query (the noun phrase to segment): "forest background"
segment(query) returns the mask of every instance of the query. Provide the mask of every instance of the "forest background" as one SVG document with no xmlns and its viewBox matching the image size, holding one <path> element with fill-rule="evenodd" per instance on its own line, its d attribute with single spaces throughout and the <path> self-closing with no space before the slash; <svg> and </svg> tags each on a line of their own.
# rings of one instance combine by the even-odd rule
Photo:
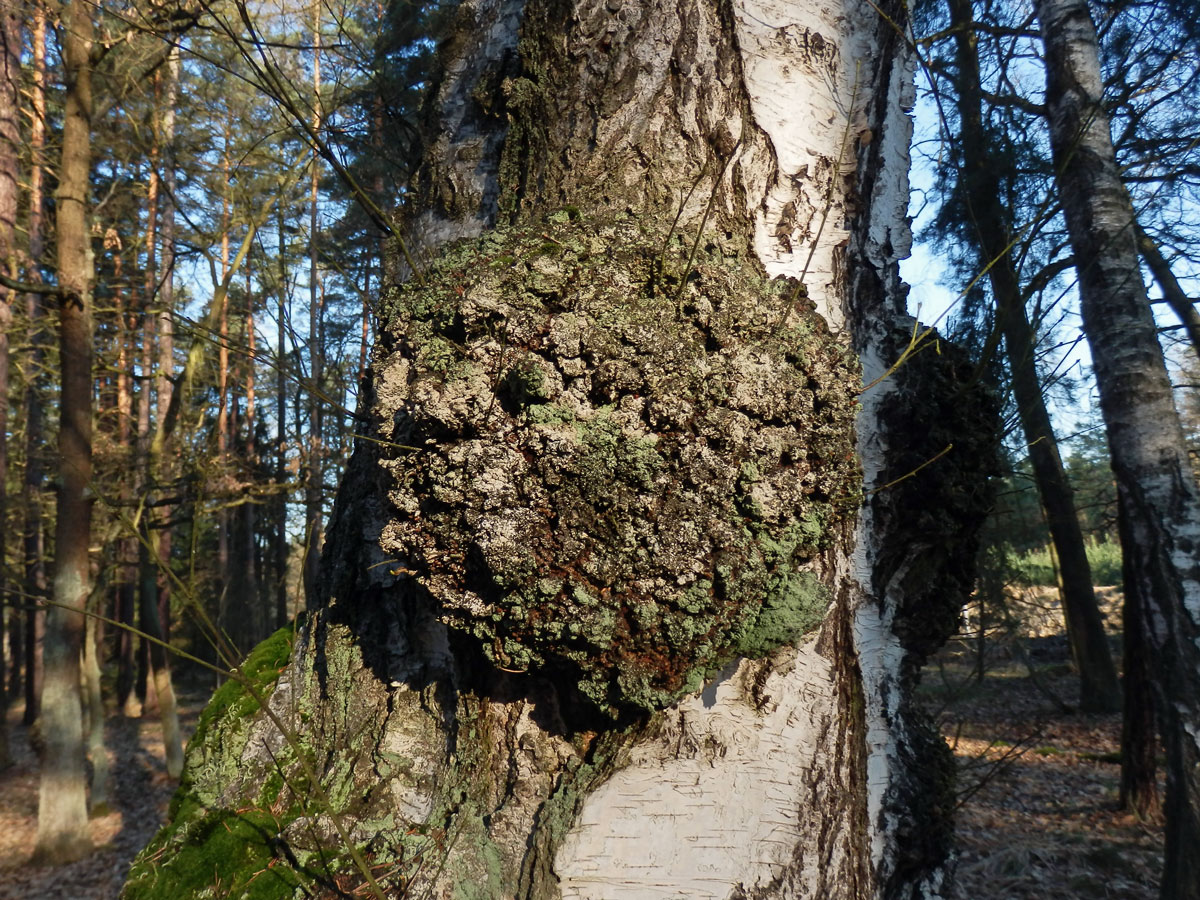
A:
<svg viewBox="0 0 1200 900">
<path fill-rule="evenodd" d="M 92 808 L 106 803 L 101 727 L 108 714 L 161 716 L 172 775 L 183 765 L 172 677 L 208 690 L 255 645 L 292 619 L 311 589 L 327 511 L 356 434 L 357 391 L 366 367 L 379 288 L 403 266 L 391 239 L 418 156 L 421 101 L 437 41 L 454 4 L 376 3 L 23 4 L 4 0 L 0 18 L 5 56 L 0 101 L 0 318 L 0 636 L 4 665 L 0 702 L 23 697 L 25 726 L 80 701 L 69 685 L 84 683 L 80 736 L 90 738 Z M 930 0 L 913 7 L 922 96 L 914 209 L 919 239 L 913 312 L 928 312 L 930 269 L 949 301 L 945 332 L 973 352 L 979 372 L 1004 398 L 1007 472 L 980 562 L 984 579 L 1061 585 L 1084 709 L 1111 710 L 1120 702 L 1111 650 L 1094 632 L 1098 615 L 1091 584 L 1120 581 L 1115 488 L 1080 341 L 1075 274 L 1045 126 L 1043 54 L 1033 10 L 1021 2 Z M 1197 191 L 1200 187 L 1200 32 L 1186 0 L 1123 0 L 1090 4 L 1098 29 L 1115 149 L 1137 212 L 1137 240 L 1175 382 L 1177 407 L 1192 447 L 1200 446 L 1200 320 L 1192 306 L 1200 273 Z M 1127 802 L 1147 817 L 1157 811 L 1153 759 L 1126 749 Z M 1148 683 L 1132 682 L 1125 657 L 1126 709 L 1150 710 Z M 78 842 L 47 839 L 38 849 L 47 861 L 84 852 Z M 55 577 L 73 563 L 86 590 L 71 598 Z M 1128 740 L 1152 747 L 1150 723 L 1127 719 Z M 90 76 L 89 115 L 77 109 L 80 73 Z M 87 439 L 87 459 L 71 456 L 71 432 Z M 984 617 L 1002 618 L 1004 590 L 997 590 Z M 999 247 L 981 223 L 1005 223 Z M 72 484 L 83 484 L 76 507 L 62 506 Z M 86 604 L 87 619 L 58 614 Z M 981 216 L 983 196 L 1002 205 Z"/>
</svg>

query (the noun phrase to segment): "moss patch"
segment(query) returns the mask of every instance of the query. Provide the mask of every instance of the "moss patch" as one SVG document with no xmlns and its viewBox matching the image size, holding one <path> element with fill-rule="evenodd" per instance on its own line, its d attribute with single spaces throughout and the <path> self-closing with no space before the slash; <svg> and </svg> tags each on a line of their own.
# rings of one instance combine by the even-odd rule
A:
<svg viewBox="0 0 1200 900">
<path fill-rule="evenodd" d="M 275 845 L 281 824 L 269 812 L 253 810 L 245 811 L 216 810 L 192 816 L 179 830 L 178 841 L 160 865 L 153 853 L 139 857 L 122 896 L 128 900 L 148 898 L 245 898 L 249 900 L 281 900 L 292 897 L 302 880 L 288 865 L 274 865 Z"/>
<path fill-rule="evenodd" d="M 659 709 L 698 686 L 704 675 L 738 655 L 761 656 L 817 627 L 827 598 L 805 568 L 850 524 L 860 483 L 853 434 L 858 364 L 817 315 L 792 308 L 795 283 L 769 282 L 754 265 L 714 238 L 690 260 L 692 239 L 667 238 L 669 228 L 633 218 L 598 223 L 566 210 L 539 224 L 498 229 L 477 240 L 451 246 L 425 273 L 425 284 L 397 287 L 388 295 L 379 380 L 388 397 L 379 410 L 383 435 L 422 452 L 394 451 L 381 462 L 392 475 L 395 513 L 382 546 L 440 602 L 445 622 L 475 638 L 491 662 L 507 670 L 551 669 L 563 672 L 603 711 Z"/>
<path fill-rule="evenodd" d="M 279 772 L 265 773 L 256 803 L 236 810 L 225 808 L 223 794 L 248 776 L 238 766 L 255 714 L 261 708 L 257 696 L 267 700 L 290 657 L 294 632 L 291 626 L 281 629 L 257 646 L 238 669 L 244 680 L 231 678 L 216 691 L 200 717 L 196 731 L 188 745 L 184 773 L 171 805 L 170 820 L 134 862 L 122 897 L 131 900 L 188 897 L 235 897 L 260 898 L 291 897 L 300 877 L 286 867 L 271 864 L 278 853 L 277 836 L 284 825 L 299 814 L 298 808 L 281 816 L 273 809 L 284 783 Z"/>
</svg>

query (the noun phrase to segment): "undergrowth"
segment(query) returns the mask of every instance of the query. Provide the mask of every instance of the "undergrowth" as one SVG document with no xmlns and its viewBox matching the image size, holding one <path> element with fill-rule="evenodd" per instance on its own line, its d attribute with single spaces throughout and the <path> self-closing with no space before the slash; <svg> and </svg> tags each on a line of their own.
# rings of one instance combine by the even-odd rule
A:
<svg viewBox="0 0 1200 900">
<path fill-rule="evenodd" d="M 1014 581 L 1022 587 L 1056 586 L 1056 566 L 1048 546 L 1012 557 L 1011 563 Z M 1107 586 L 1122 584 L 1121 552 L 1120 546 L 1114 542 L 1100 542 L 1090 539 L 1086 542 L 1086 550 L 1094 584 Z"/>
</svg>

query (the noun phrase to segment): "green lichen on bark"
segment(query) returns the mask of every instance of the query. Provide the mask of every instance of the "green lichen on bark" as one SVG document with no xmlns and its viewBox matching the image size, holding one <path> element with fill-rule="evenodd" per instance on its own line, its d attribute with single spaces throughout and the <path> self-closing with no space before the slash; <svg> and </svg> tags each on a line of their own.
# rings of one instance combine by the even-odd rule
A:
<svg viewBox="0 0 1200 900">
<path fill-rule="evenodd" d="M 237 677 L 229 678 L 217 689 L 199 717 L 196 730 L 188 744 L 185 771 L 172 805 L 172 815 L 186 796 L 203 805 L 214 803 L 231 781 L 241 774 L 236 769 L 236 761 L 245 745 L 253 715 L 260 709 L 260 700 L 269 698 L 282 671 L 289 662 L 295 633 L 293 625 L 279 630 L 255 647 L 238 668 Z"/>
<path fill-rule="evenodd" d="M 817 627 L 828 600 L 816 577 L 806 571 L 847 526 L 857 505 L 859 472 L 853 443 L 858 365 L 815 313 L 790 308 L 795 283 L 768 282 L 754 265 L 713 238 L 691 258 L 692 240 L 664 240 L 668 227 L 632 218 L 590 223 L 571 210 L 538 224 L 498 229 L 477 240 L 451 246 L 424 273 L 424 283 L 395 287 L 387 299 L 376 389 L 383 436 L 403 448 L 384 455 L 395 513 L 381 540 L 401 577 L 414 577 L 435 598 L 448 625 L 475 637 L 491 662 L 507 670 L 543 669 L 564 673 L 603 711 L 659 709 L 698 687 L 705 675 L 738 655 L 761 656 Z"/>
</svg>

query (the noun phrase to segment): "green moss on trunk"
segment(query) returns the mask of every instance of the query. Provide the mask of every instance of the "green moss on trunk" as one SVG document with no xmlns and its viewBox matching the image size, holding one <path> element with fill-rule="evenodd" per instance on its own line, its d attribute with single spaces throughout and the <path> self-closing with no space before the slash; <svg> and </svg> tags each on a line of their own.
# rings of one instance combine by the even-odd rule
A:
<svg viewBox="0 0 1200 900">
<path fill-rule="evenodd" d="M 126 900 L 174 900 L 181 897 L 245 897 L 259 899 L 291 897 L 299 877 L 285 868 L 266 870 L 277 854 L 277 835 L 299 811 L 272 810 L 280 794 L 283 779 L 274 771 L 262 783 L 261 791 L 248 808 L 229 809 L 222 804 L 222 795 L 232 786 L 242 784 L 247 773 L 240 769 L 239 761 L 261 701 L 269 698 L 291 655 L 294 631 L 291 626 L 281 629 L 257 646 L 240 666 L 236 676 L 227 680 L 214 694 L 199 719 L 196 731 L 188 745 L 184 775 L 172 801 L 168 823 L 134 861 L 122 897 Z"/>
</svg>

